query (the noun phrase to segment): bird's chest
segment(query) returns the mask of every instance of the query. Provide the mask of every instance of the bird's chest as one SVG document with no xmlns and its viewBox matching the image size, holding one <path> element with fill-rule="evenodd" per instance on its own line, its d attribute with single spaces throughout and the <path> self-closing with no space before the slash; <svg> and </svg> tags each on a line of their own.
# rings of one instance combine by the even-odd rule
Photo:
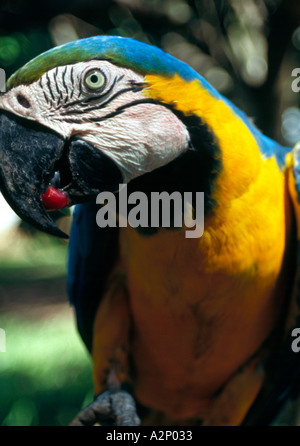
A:
<svg viewBox="0 0 300 446">
<path fill-rule="evenodd" d="M 281 308 L 284 284 L 279 285 L 279 278 L 285 268 L 283 262 L 286 240 L 286 230 L 280 208 L 276 228 L 265 232 L 262 221 L 259 227 L 252 229 L 245 227 L 232 231 L 229 226 L 223 236 L 211 227 L 206 230 L 200 239 L 186 239 L 183 233 L 163 229 L 156 235 L 147 237 L 139 235 L 135 230 L 129 227 L 123 230 L 120 235 L 121 257 L 126 276 L 130 310 L 132 316 L 133 332 L 132 354 L 137 374 L 136 389 L 137 395 L 144 404 L 162 409 L 166 403 L 166 409 L 177 414 L 182 410 L 182 418 L 203 411 L 210 397 L 259 347 L 271 330 Z M 183 391 L 188 402 L 186 408 L 182 402 Z"/>
<path fill-rule="evenodd" d="M 129 227 L 120 230 L 121 261 L 125 272 L 132 310 L 138 307 L 140 312 L 158 308 L 160 313 L 163 308 L 168 309 L 175 315 L 176 311 L 180 313 L 196 306 L 202 309 L 203 314 L 219 313 L 220 308 L 234 307 L 236 298 L 240 308 L 246 295 L 252 295 L 251 300 L 255 301 L 254 292 L 262 296 L 271 291 L 282 269 L 284 254 L 286 247 L 286 230 L 282 208 L 282 216 L 274 224 L 272 230 L 263 228 L 265 222 L 261 221 L 260 226 L 251 231 L 250 225 L 236 228 L 235 232 L 227 228 L 217 230 L 212 226 L 208 227 L 200 239 L 186 239 L 184 231 L 162 229 L 155 235 L 145 236 L 138 234 L 136 230 Z"/>
</svg>

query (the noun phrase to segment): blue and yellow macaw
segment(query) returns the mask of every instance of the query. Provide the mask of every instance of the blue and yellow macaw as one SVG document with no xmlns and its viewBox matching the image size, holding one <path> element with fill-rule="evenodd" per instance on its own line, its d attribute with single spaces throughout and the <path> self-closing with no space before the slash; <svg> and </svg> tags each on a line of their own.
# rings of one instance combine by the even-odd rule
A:
<svg viewBox="0 0 300 446">
<path fill-rule="evenodd" d="M 192 68 L 157 48 L 131 39 L 108 36 L 97 36 L 68 43 L 43 53 L 18 70 L 8 81 L 7 91 L 0 99 L 0 185 L 4 196 L 21 218 L 50 234 L 63 235 L 49 216 L 47 209 L 77 204 L 70 239 L 68 289 L 71 301 L 76 311 L 79 331 L 92 355 L 95 401 L 79 415 L 73 424 L 101 424 L 108 416 L 117 424 L 145 424 L 255 425 L 276 423 L 276 418 L 297 396 L 300 361 L 291 347 L 293 328 L 300 327 L 297 279 L 297 258 L 300 214 L 299 147 L 285 148 L 263 135 L 241 111 L 212 87 Z M 118 192 L 118 184 L 127 184 L 129 192 L 204 192 L 204 232 L 201 238 L 185 238 L 185 229 L 151 228 L 125 226 L 98 228 L 96 196 L 103 191 Z M 137 412 L 130 394 L 137 405 Z"/>
</svg>

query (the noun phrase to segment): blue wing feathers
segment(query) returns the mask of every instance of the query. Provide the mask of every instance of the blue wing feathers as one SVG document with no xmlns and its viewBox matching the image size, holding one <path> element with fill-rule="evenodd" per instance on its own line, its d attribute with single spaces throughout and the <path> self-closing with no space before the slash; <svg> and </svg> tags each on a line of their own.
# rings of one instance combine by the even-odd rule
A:
<svg viewBox="0 0 300 446">
<path fill-rule="evenodd" d="M 87 203 L 76 206 L 70 237 L 68 261 L 68 276 L 67 285 L 69 298 L 76 311 L 77 323 L 79 332 L 89 350 L 91 349 L 93 335 L 92 330 L 95 314 L 105 288 L 106 280 L 117 256 L 118 244 L 118 228 L 99 228 L 96 223 L 96 213 L 99 207 L 94 203 Z"/>
</svg>

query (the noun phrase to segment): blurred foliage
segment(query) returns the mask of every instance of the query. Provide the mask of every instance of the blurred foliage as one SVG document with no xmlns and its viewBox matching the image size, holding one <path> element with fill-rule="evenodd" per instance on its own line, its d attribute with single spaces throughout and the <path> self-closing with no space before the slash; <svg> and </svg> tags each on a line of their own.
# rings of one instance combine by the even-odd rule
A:
<svg viewBox="0 0 300 446">
<path fill-rule="evenodd" d="M 4 68 L 8 76 L 33 57 L 52 47 L 75 39 L 98 34 L 122 35 L 156 45 L 189 64 L 205 77 L 209 82 L 246 112 L 266 134 L 285 144 L 291 145 L 300 140 L 300 124 L 299 95 L 291 90 L 291 71 L 300 64 L 300 0 L 63 0 L 54 0 L 42 3 L 37 0 L 1 0 L 0 5 L 0 68 Z M 7 331 L 7 353 L 0 353 L 0 425 L 63 425 L 68 423 L 79 409 L 92 399 L 90 363 L 77 335 L 71 311 L 66 312 L 66 293 L 59 280 L 65 280 L 66 243 L 41 234 L 22 224 L 19 232 L 10 239 L 1 240 L 0 271 L 0 326 Z M 54 313 L 44 306 L 46 302 L 53 304 L 53 294 L 60 294 Z M 61 221 L 63 227 L 69 227 L 69 222 Z"/>
<path fill-rule="evenodd" d="M 13 283 L 20 281 L 22 282 L 61 277 L 65 278 L 66 274 L 67 243 L 39 232 L 34 238 L 22 233 L 17 227 L 14 231 L 10 232 L 9 237 L 0 240 L 0 290 L 2 285 Z M 1 303 L 1 294 L 0 296 L 0 305 Z"/>
<path fill-rule="evenodd" d="M 0 352 L 0 425 L 8 426 L 47 425 L 67 425 L 79 410 L 91 401 L 93 397 L 91 363 L 86 350 L 78 335 L 72 309 L 67 302 L 66 291 L 66 271 L 67 243 L 39 232 L 33 236 L 22 230 L 16 228 L 9 232 L 9 237 L 0 237 L 0 327 L 6 332 L 6 352 Z"/>
<path fill-rule="evenodd" d="M 7 339 L 6 348 L 6 353 L 1 353 L 0 370 L 0 424 L 5 426 L 56 425 L 67 425 L 76 416 L 78 411 L 93 400 L 93 392 L 91 378 L 91 363 L 75 332 L 75 324 L 69 312 L 65 311 L 58 314 L 48 315 L 46 319 L 35 320 L 32 316 L 24 319 L 24 316 L 9 314 L 1 317 L 1 324 L 5 330 Z"/>
</svg>

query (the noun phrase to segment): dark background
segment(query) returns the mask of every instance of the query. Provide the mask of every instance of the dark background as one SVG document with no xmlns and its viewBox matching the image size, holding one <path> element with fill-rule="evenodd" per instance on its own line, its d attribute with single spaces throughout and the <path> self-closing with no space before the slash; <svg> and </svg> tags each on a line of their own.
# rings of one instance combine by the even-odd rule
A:
<svg viewBox="0 0 300 446">
<path fill-rule="evenodd" d="M 100 34 L 121 35 L 154 44 L 191 65 L 221 92 L 246 112 L 264 133 L 285 145 L 294 145 L 300 138 L 300 117 L 299 102 L 300 94 L 292 91 L 292 70 L 300 66 L 300 4 L 299 0 L 113 0 L 57 0 L 45 2 L 33 0 L 1 0 L 0 5 L 0 67 L 6 71 L 7 77 L 33 57 L 54 46 L 75 39 Z M 67 302 L 65 283 L 67 247 L 65 243 L 32 230 L 22 223 L 0 237 L 0 327 L 5 329 L 7 338 L 6 352 L 0 352 L 0 425 L 66 425 L 78 411 L 92 399 L 91 366 L 89 358 L 76 332 L 72 311 Z M 59 220 L 64 229 L 69 226 L 71 220 L 66 217 Z"/>
<path fill-rule="evenodd" d="M 293 144 L 297 140 L 295 126 L 290 132 L 284 131 L 284 139 L 281 132 L 282 114 L 288 107 L 298 105 L 299 99 L 291 90 L 291 70 L 299 65 L 300 33 L 300 2 L 296 0 L 116 0 L 54 0 L 50 2 L 43 2 L 35 0 L 2 0 L 0 6 L 0 66 L 6 70 L 8 76 L 18 68 L 33 57 L 55 45 L 68 41 L 97 34 L 110 34 L 131 37 L 156 45 L 175 56 L 187 62 L 203 75 L 219 90 L 247 112 L 264 132 L 286 144 Z M 297 135 L 299 139 L 299 127 Z"/>
</svg>

